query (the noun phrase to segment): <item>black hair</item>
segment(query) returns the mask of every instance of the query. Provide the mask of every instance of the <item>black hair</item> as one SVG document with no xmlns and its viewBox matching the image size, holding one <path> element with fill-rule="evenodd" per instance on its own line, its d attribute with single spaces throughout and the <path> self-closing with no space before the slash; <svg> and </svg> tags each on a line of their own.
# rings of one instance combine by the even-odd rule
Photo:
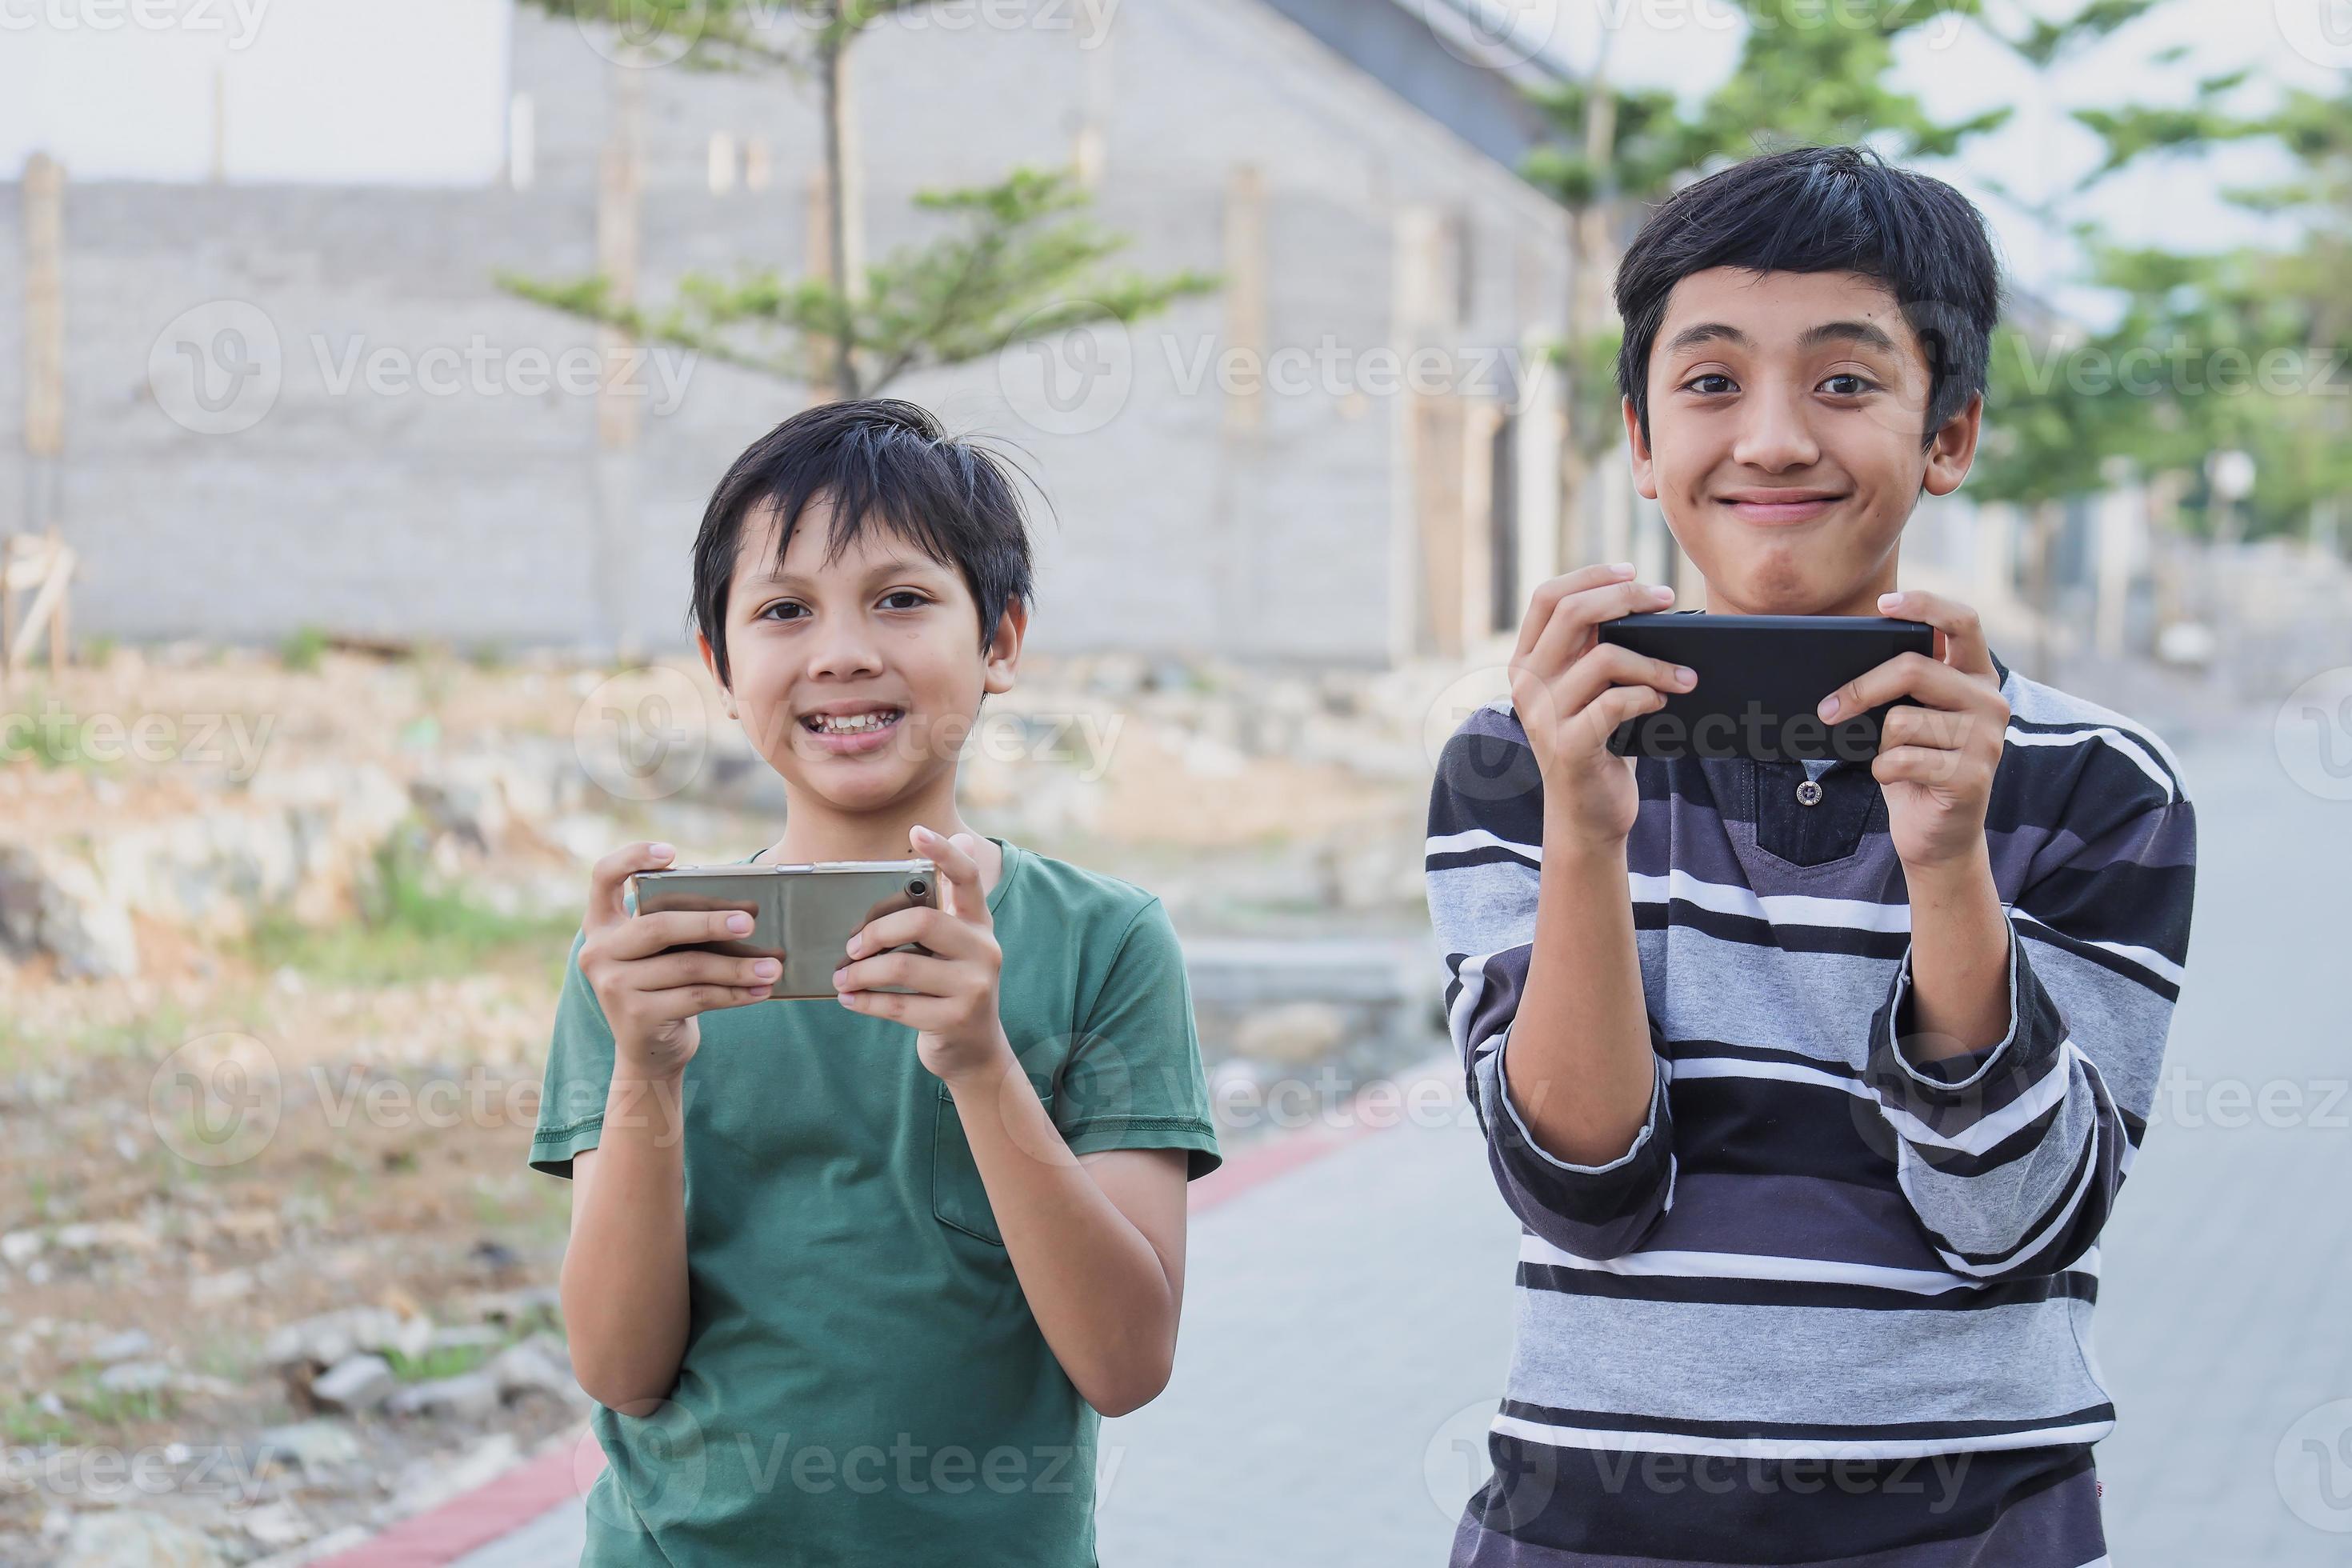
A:
<svg viewBox="0 0 2352 1568">
<path fill-rule="evenodd" d="M 1990 339 L 2001 309 L 1999 264 L 1982 214 L 1964 195 L 1939 180 L 1889 165 L 1869 147 L 1804 146 L 1749 158 L 1693 183 L 1660 204 L 1628 247 L 1616 274 L 1613 292 L 1624 330 L 1616 369 L 1620 394 L 1632 400 L 1643 440 L 1651 438 L 1646 372 L 1674 286 L 1688 275 L 1719 266 L 1764 272 L 1853 271 L 1885 284 L 1920 340 L 1931 374 L 1923 446 L 1986 386 Z"/>
<path fill-rule="evenodd" d="M 780 565 L 805 507 L 820 496 L 832 504 L 826 561 L 836 559 L 871 522 L 898 533 L 963 577 L 978 607 L 981 647 L 988 647 L 1008 605 L 1033 601 L 1033 563 L 1026 520 L 1006 460 L 966 438 L 950 437 L 932 413 L 901 398 L 870 398 L 825 403 L 794 415 L 759 438 L 735 460 L 710 496 L 693 549 L 692 616 L 713 649 L 715 671 L 722 687 L 731 680 L 725 637 L 729 595 L 745 519 L 763 503 L 772 504 L 781 522 L 775 558 Z"/>
</svg>

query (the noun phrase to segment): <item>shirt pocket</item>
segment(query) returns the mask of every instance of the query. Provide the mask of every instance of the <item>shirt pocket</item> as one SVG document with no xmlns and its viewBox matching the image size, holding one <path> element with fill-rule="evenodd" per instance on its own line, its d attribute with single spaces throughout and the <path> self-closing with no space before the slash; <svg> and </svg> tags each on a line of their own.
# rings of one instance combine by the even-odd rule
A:
<svg viewBox="0 0 2352 1568">
<path fill-rule="evenodd" d="M 970 1147 L 959 1110 L 946 1083 L 940 1082 L 936 1091 L 933 1148 L 932 1196 L 934 1217 L 942 1224 L 992 1246 L 1003 1246 L 985 1186 Z M 1055 1097 L 1052 1087 L 1036 1085 L 1033 1076 L 1033 1083 L 1049 1117 L 1053 1114 Z"/>
</svg>

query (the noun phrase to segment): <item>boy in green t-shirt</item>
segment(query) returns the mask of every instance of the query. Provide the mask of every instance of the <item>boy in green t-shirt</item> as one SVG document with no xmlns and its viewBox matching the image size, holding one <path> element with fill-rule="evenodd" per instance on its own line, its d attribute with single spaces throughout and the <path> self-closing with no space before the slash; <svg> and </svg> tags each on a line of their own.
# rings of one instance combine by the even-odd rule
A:
<svg viewBox="0 0 2352 1568">
<path fill-rule="evenodd" d="M 562 991 L 530 1164 L 577 1182 L 560 1289 L 572 1357 L 609 1467 L 590 1490 L 585 1564 L 1092 1564 L 1097 1423 L 1154 1398 L 1171 1374 L 1181 1295 L 1188 1182 L 1219 1163 L 1181 952 L 1162 905 L 1138 888 L 967 830 L 956 805 L 957 753 L 985 694 L 1010 689 L 1027 622 L 1031 556 L 1020 503 L 998 461 L 901 400 L 824 405 L 781 424 L 740 456 L 712 494 L 693 552 L 698 642 L 730 710 L 785 784 L 786 824 L 759 863 L 928 857 L 942 870 L 944 906 L 882 916 L 850 943 L 831 1001 L 770 1001 L 772 963 L 676 948 L 739 933 L 729 914 L 636 912 L 625 879 L 672 861 L 669 845 L 634 843 L 600 860 Z"/>
</svg>

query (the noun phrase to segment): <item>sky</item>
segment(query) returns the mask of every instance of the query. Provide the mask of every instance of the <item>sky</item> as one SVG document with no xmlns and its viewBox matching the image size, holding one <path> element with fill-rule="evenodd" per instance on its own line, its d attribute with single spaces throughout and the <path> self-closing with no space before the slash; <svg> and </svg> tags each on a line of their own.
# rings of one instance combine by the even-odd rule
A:
<svg viewBox="0 0 2352 1568">
<path fill-rule="evenodd" d="M 2070 239 L 2047 236 L 2034 221 L 1994 192 L 1998 184 L 2026 192 L 2063 191 L 2097 164 L 2099 141 L 2068 116 L 2077 107 L 2187 103 L 2197 79 L 2246 66 L 2254 75 L 2232 106 L 2251 110 L 2289 84 L 2325 93 L 2340 92 L 2352 64 L 2352 0 L 2178 0 L 2053 68 L 2047 95 L 2023 63 L 1936 0 L 1916 0 L 1930 19 L 1901 43 L 1891 85 L 1916 95 L 1937 120 L 1959 120 L 2003 103 L 2019 106 L 2003 131 L 1970 142 L 1958 159 L 1918 166 L 1955 184 L 1984 209 L 2014 280 L 2095 325 L 2110 316 L 2114 301 L 2074 284 L 2083 259 Z M 1613 28 L 1610 75 L 1631 84 L 1671 89 L 1694 102 L 1728 78 L 1743 38 L 1728 0 L 1485 0 L 1496 23 L 1515 15 L 1523 38 L 1579 76 L 1591 68 L 1604 27 Z M 2082 195 L 2075 212 L 2099 220 L 2120 242 L 2189 251 L 2280 238 L 2279 220 L 2260 220 L 2222 200 L 2223 188 L 2282 179 L 2287 169 L 2275 151 L 2243 144 L 2199 160 L 2150 157 Z M 2083 0 L 1986 0 L 1994 17 L 2072 16 Z M 1801 24 L 1832 10 L 1841 0 L 1783 0 Z M 2148 59 L 2174 44 L 2189 47 L 2185 58 L 2167 67 Z"/>
</svg>

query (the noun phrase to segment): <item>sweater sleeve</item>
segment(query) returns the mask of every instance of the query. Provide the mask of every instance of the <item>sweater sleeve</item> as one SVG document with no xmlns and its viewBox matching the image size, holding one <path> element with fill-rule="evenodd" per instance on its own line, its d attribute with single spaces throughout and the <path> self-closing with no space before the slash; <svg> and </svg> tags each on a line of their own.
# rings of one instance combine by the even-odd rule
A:
<svg viewBox="0 0 2352 1568">
<path fill-rule="evenodd" d="M 1570 1254 L 1599 1260 L 1637 1248 L 1672 1204 L 1675 1169 L 1667 1058 L 1659 1025 L 1648 1018 L 1655 1073 L 1648 1117 L 1623 1153 L 1603 1163 L 1584 1166 L 1559 1159 L 1537 1144 L 1503 1069 L 1510 1035 L 1529 971 L 1539 879 L 1542 802 L 1540 778 L 1517 722 L 1510 714 L 1490 707 L 1472 715 L 1444 748 L 1433 785 L 1425 861 L 1428 903 L 1447 965 L 1445 1004 L 1449 1032 L 1464 1068 L 1465 1090 L 1486 1142 L 1490 1167 L 1505 1200 L 1529 1231 Z"/>
<path fill-rule="evenodd" d="M 2038 859 L 2007 913 L 2010 931 L 2008 1033 L 1993 1047 L 1919 1065 L 1899 1048 L 1913 1028 L 1909 949 L 1874 1018 L 1866 1076 L 1879 1111 L 1893 1131 L 1901 1190 L 1944 1261 L 1958 1272 L 1990 1279 L 2056 1273 L 2095 1246 L 2145 1131 L 2187 955 L 2194 871 L 2193 805 L 2175 790 L 2104 824 L 2061 826 L 2048 860 Z"/>
</svg>

